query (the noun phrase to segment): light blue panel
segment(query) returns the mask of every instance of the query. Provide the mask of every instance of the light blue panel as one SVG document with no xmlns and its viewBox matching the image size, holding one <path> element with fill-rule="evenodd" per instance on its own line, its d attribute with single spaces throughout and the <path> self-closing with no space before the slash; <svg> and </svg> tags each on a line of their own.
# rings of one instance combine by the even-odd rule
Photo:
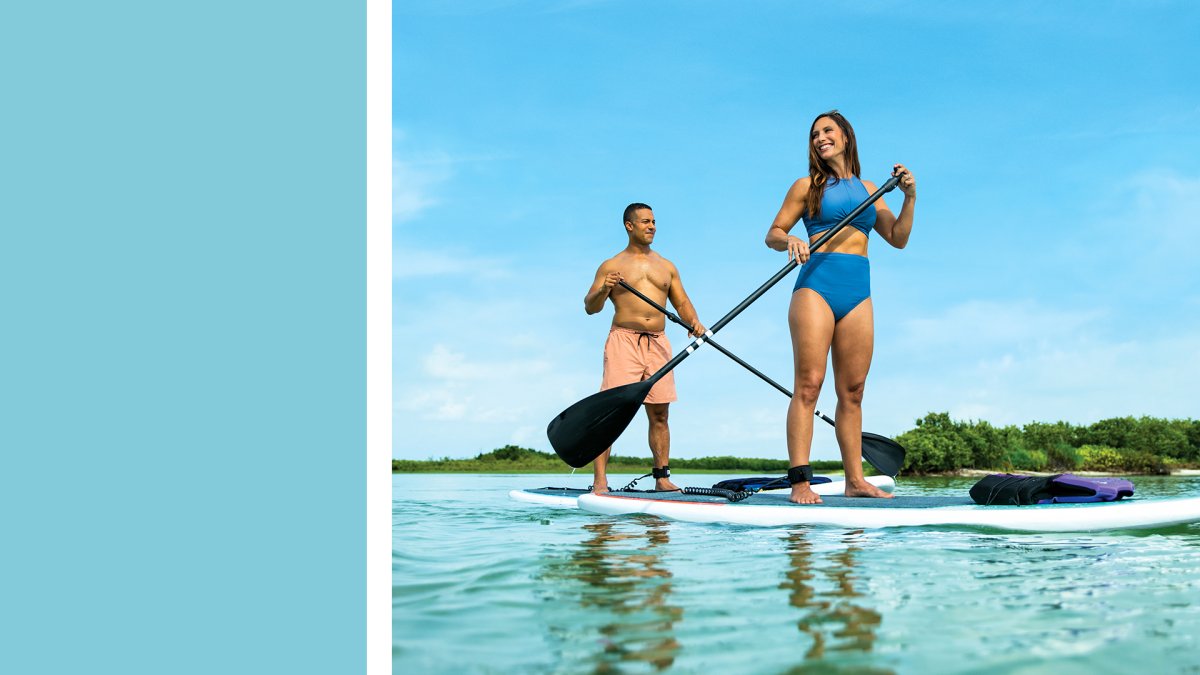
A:
<svg viewBox="0 0 1200 675">
<path fill-rule="evenodd" d="M 0 297 L 3 326 L 0 426 L 6 625 L 0 667 L 4 672 L 239 673 L 361 673 L 365 663 L 365 5 L 359 2 L 116 3 L 14 4 L 0 19 L 0 59 L 5 102 L 0 145 Z"/>
</svg>

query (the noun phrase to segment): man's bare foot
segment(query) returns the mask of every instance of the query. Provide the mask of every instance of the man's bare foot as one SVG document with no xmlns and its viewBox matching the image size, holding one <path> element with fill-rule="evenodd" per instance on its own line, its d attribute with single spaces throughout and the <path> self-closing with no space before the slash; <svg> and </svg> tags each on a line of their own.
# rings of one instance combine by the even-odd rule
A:
<svg viewBox="0 0 1200 675">
<path fill-rule="evenodd" d="M 606 482 L 607 481 L 598 481 L 593 484 L 592 489 L 592 493 L 600 495 L 605 494 L 610 491 Z"/>
<path fill-rule="evenodd" d="M 886 492 L 874 485 L 864 480 L 860 481 L 848 482 L 845 490 L 844 495 L 848 497 L 892 498 L 894 495 Z"/>
<path fill-rule="evenodd" d="M 655 489 L 658 491 L 678 491 L 681 489 L 666 478 L 660 478 L 655 480 Z"/>
<path fill-rule="evenodd" d="M 792 484 L 789 501 L 801 504 L 819 504 L 823 503 L 820 497 L 811 488 L 808 482 Z"/>
</svg>

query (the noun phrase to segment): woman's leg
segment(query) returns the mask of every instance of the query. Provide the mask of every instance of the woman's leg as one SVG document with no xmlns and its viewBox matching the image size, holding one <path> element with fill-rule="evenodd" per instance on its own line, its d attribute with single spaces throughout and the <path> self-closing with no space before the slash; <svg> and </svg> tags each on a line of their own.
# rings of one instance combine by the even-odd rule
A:
<svg viewBox="0 0 1200 675">
<path fill-rule="evenodd" d="M 891 495 L 866 482 L 862 468 L 862 403 L 866 380 L 873 354 L 873 304 L 868 297 L 838 322 L 832 340 L 832 359 L 837 400 L 836 417 L 836 435 L 841 452 L 845 474 L 847 496 L 891 497 Z"/>
<path fill-rule="evenodd" d="M 789 405 L 787 417 L 787 442 L 790 466 L 809 465 L 810 459 L 814 412 L 825 374 L 826 362 L 834 332 L 833 313 L 824 299 L 816 292 L 807 288 L 801 288 L 793 292 L 789 312 L 789 322 L 794 358 L 794 394 Z M 792 487 L 791 501 L 799 503 L 821 503 L 820 497 L 814 493 L 808 483 L 798 483 Z"/>
</svg>

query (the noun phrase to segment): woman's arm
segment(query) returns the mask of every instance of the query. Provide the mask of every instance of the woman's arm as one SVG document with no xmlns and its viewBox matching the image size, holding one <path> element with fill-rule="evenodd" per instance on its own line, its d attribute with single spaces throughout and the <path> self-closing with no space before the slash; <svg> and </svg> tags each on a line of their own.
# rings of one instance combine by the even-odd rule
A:
<svg viewBox="0 0 1200 675">
<path fill-rule="evenodd" d="M 804 239 L 789 235 L 790 231 L 800 219 L 804 210 L 804 203 L 811 180 L 808 176 L 794 182 L 787 194 L 781 207 L 767 233 L 765 240 L 766 245 L 773 250 L 788 252 L 790 258 L 794 258 L 800 262 L 806 262 L 809 256 L 808 244 Z"/>
<path fill-rule="evenodd" d="M 893 214 L 882 199 L 876 202 L 876 220 L 874 228 L 889 244 L 898 249 L 902 249 L 907 245 L 913 226 L 916 195 L 915 180 L 910 171 L 900 164 L 896 164 L 892 175 L 908 174 L 899 185 L 905 196 L 899 215 Z M 863 183 L 869 193 L 874 193 L 877 188 L 872 182 L 863 180 Z"/>
</svg>

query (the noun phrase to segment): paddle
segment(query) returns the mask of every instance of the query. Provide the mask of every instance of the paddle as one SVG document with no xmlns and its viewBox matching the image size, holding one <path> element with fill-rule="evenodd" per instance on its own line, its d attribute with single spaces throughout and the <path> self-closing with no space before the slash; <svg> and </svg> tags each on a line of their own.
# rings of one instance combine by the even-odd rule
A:
<svg viewBox="0 0 1200 675">
<path fill-rule="evenodd" d="M 882 473 L 893 477 L 897 475 L 903 464 L 906 450 L 894 440 L 875 434 L 863 432 L 862 441 L 862 456 L 874 467 Z M 709 336 L 707 343 L 772 386 L 790 399 L 793 393 L 760 371 L 720 345 Z M 673 322 L 690 330 L 692 329 L 676 315 L 622 280 L 618 283 L 624 288 L 640 298 L 662 313 Z M 814 414 L 836 428 L 835 421 L 817 410 Z"/>
<path fill-rule="evenodd" d="M 621 435 L 641 406 L 653 385 L 703 344 L 707 340 L 800 264 L 795 260 L 790 259 L 784 267 L 712 326 L 705 335 L 697 338 L 646 380 L 601 391 L 577 402 L 552 419 L 547 428 L 547 435 L 557 454 L 571 467 L 582 468 L 605 451 Z M 898 184 L 900 176 L 893 176 L 863 202 L 823 235 L 810 247 L 810 251 L 816 251 L 863 211 Z"/>
</svg>

